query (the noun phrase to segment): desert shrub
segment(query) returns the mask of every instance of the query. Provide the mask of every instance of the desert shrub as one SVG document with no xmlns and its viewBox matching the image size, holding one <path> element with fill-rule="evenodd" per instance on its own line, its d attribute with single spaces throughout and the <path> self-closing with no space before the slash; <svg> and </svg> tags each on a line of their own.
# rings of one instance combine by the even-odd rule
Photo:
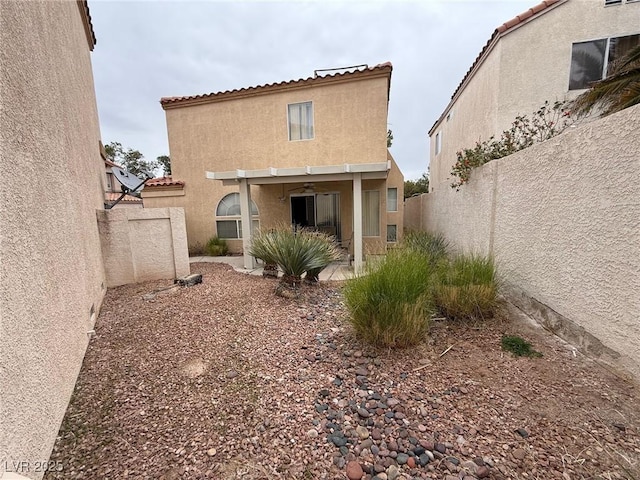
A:
<svg viewBox="0 0 640 480">
<path fill-rule="evenodd" d="M 514 356 L 542 357 L 542 353 L 536 351 L 532 349 L 532 345 L 528 342 L 522 338 L 518 336 L 512 336 L 504 335 L 501 340 L 501 345 L 503 350 L 508 351 L 514 354 Z"/>
<path fill-rule="evenodd" d="M 226 240 L 218 238 L 219 237 L 215 236 L 210 238 L 206 246 L 206 251 L 209 255 L 214 256 L 225 256 L 228 252 L 228 246 Z"/>
<path fill-rule="evenodd" d="M 391 250 L 384 259 L 367 268 L 366 275 L 351 279 L 346 284 L 343 292 L 346 304 L 350 312 L 350 321 L 357 335 L 371 344 L 390 347 L 405 347 L 421 342 L 427 333 L 430 319 L 434 311 L 430 287 L 433 276 L 433 269 L 428 257 L 424 253 L 410 249 Z"/>
<path fill-rule="evenodd" d="M 494 262 L 492 258 L 475 255 L 459 255 L 448 261 L 440 262 L 437 267 L 437 278 L 434 288 L 434 299 L 438 308 L 443 315 L 451 319 L 482 319 L 492 317 L 497 304 L 497 291 L 498 287 Z"/>
<path fill-rule="evenodd" d="M 198 256 L 205 255 L 207 252 L 205 246 L 205 245 L 200 242 L 196 242 L 188 246 L 188 250 L 189 256 Z"/>
<path fill-rule="evenodd" d="M 268 264 L 277 264 L 283 273 L 282 282 L 291 285 L 299 284 L 304 273 L 309 272 L 316 277 L 330 263 L 339 258 L 337 248 L 330 237 L 322 233 L 302 229 L 295 231 L 289 228 L 280 228 L 269 231 L 258 232 L 253 236 L 250 249 L 250 254 L 262 260 Z"/>
<path fill-rule="evenodd" d="M 449 243 L 442 234 L 433 234 L 421 231 L 410 231 L 405 234 L 403 242 L 405 247 L 424 253 L 431 259 L 432 263 L 437 263 L 438 261 L 447 257 L 450 248 Z"/>
</svg>

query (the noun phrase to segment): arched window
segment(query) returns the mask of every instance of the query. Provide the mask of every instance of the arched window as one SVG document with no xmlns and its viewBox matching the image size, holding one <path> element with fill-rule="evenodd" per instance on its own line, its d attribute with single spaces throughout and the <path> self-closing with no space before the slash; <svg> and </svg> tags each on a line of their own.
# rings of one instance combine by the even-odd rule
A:
<svg viewBox="0 0 640 480">
<path fill-rule="evenodd" d="M 216 211 L 216 225 L 218 237 L 224 239 L 238 239 L 242 238 L 242 224 L 240 216 L 240 197 L 239 193 L 232 193 L 223 197 L 218 204 Z M 255 203 L 251 200 L 251 212 L 253 229 L 257 229 L 259 225 L 258 216 L 258 211 Z"/>
</svg>

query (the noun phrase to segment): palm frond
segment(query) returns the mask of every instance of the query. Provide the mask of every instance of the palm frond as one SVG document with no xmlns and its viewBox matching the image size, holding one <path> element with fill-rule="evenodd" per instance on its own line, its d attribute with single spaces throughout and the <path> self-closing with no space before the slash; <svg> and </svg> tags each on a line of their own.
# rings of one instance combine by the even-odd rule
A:
<svg viewBox="0 0 640 480">
<path fill-rule="evenodd" d="M 640 45 L 630 50 L 625 57 L 614 63 L 611 75 L 604 79 L 593 83 L 588 90 L 576 98 L 572 103 L 572 110 L 577 114 L 585 114 L 596 108 L 600 109 L 603 116 L 608 115 L 640 103 L 640 96 L 637 92 L 640 88 Z"/>
</svg>

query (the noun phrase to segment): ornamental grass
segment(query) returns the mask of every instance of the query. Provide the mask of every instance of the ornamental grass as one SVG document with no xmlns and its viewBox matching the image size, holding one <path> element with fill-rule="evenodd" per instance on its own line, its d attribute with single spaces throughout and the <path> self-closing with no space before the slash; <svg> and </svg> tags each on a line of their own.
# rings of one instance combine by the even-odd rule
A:
<svg viewBox="0 0 640 480">
<path fill-rule="evenodd" d="M 350 321 L 357 335 L 367 342 L 377 346 L 394 347 L 407 347 L 423 341 L 428 331 L 430 319 L 435 310 L 429 288 L 433 275 L 433 270 L 428 257 L 423 253 L 408 249 L 398 249 L 388 252 L 385 258 L 372 267 L 368 268 L 366 274 L 348 281 L 343 291 L 345 302 L 351 313 Z"/>
</svg>

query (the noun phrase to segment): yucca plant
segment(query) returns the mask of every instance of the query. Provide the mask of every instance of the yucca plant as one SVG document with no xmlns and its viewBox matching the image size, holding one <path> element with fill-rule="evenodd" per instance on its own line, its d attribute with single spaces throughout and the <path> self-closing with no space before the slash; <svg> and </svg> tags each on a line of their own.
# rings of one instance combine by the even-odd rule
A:
<svg viewBox="0 0 640 480">
<path fill-rule="evenodd" d="M 433 304 L 430 290 L 433 277 L 433 268 L 427 255 L 415 250 L 401 248 L 390 252 L 372 267 L 368 267 L 365 275 L 348 280 L 343 292 L 346 304 L 350 312 L 349 320 L 358 336 L 371 344 L 389 347 L 405 347 L 421 342 L 428 331 L 430 319 L 435 310 Z"/>
<path fill-rule="evenodd" d="M 476 255 L 459 255 L 449 261 L 438 263 L 437 281 L 434 287 L 434 299 L 442 314 L 451 319 L 481 319 L 491 317 L 497 304 L 497 294 L 498 286 L 493 258 Z"/>
<path fill-rule="evenodd" d="M 276 263 L 283 273 L 282 281 L 290 286 L 300 284 L 302 275 L 306 272 L 311 272 L 317 274 L 330 263 L 337 258 L 333 254 L 334 250 L 330 247 L 333 243 L 329 237 L 321 233 L 304 230 L 293 231 L 287 228 L 280 228 L 269 231 L 256 233 L 252 239 L 250 250 L 250 254 L 268 263 Z"/>
<path fill-rule="evenodd" d="M 336 243 L 334 238 L 320 232 L 314 231 L 303 231 L 303 234 L 308 236 L 309 247 L 313 249 L 322 260 L 322 265 L 319 267 L 311 268 L 306 271 L 305 280 L 310 283 L 314 283 L 318 282 L 320 272 L 332 262 L 339 260 L 341 257 L 341 252 Z"/>
</svg>

